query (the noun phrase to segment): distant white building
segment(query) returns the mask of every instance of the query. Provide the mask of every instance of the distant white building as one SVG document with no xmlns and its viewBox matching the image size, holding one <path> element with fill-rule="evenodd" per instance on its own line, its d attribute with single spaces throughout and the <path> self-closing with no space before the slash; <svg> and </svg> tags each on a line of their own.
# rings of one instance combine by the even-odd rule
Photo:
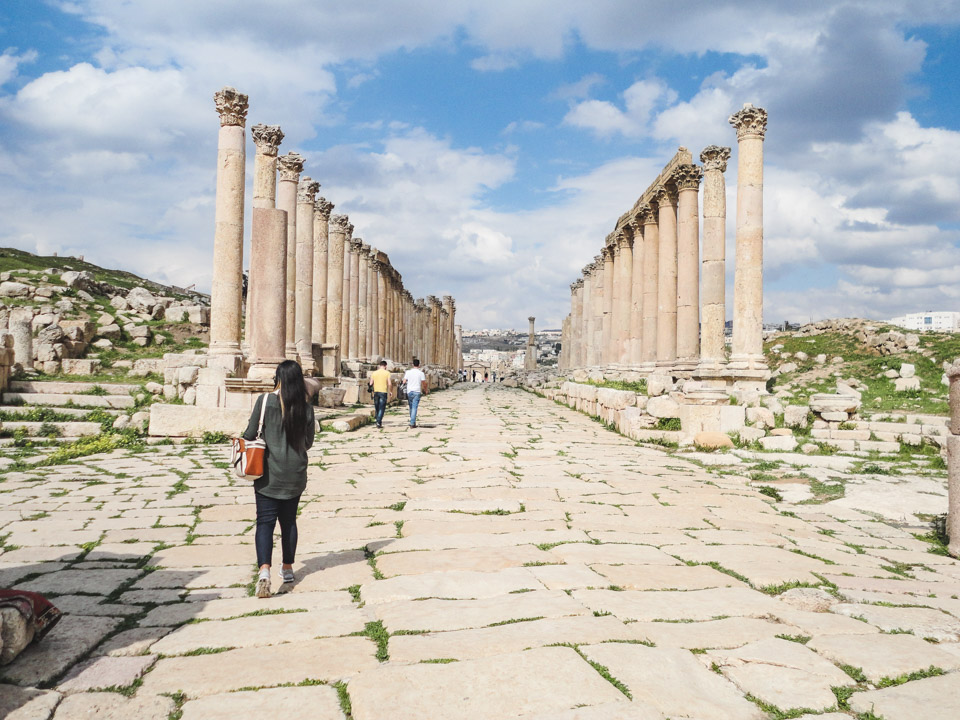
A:
<svg viewBox="0 0 960 720">
<path fill-rule="evenodd" d="M 921 331 L 954 332 L 960 331 L 960 312 L 948 311 L 931 312 L 912 313 L 892 318 L 889 322 L 905 329 Z"/>
</svg>

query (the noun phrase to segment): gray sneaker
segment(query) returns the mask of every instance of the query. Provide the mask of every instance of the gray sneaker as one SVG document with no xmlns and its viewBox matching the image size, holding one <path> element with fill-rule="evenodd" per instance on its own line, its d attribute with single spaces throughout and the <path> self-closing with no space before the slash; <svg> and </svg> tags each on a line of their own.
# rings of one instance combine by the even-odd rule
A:
<svg viewBox="0 0 960 720">
<path fill-rule="evenodd" d="M 280 575 L 283 584 L 291 584 L 295 582 L 295 577 L 292 569 L 281 569 Z"/>
</svg>

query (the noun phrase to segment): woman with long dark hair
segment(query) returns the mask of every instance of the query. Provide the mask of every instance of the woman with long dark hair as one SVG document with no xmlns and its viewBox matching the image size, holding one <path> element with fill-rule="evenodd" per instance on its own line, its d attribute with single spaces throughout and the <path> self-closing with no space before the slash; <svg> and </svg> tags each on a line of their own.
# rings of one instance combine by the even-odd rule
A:
<svg viewBox="0 0 960 720">
<path fill-rule="evenodd" d="M 306 487 L 307 452 L 314 442 L 315 422 L 313 409 L 307 401 L 307 393 L 301 368 L 296 361 L 286 360 L 278 365 L 275 376 L 275 391 L 263 395 L 257 400 L 243 437 L 249 441 L 256 437 L 260 419 L 262 402 L 266 402 L 262 435 L 267 447 L 264 474 L 254 482 L 257 516 L 255 541 L 259 574 L 256 590 L 257 597 L 264 598 L 271 596 L 270 572 L 272 561 L 273 535 L 277 520 L 280 524 L 282 555 L 281 581 L 285 584 L 294 582 L 293 565 L 297 542 L 296 519 L 300 497 Z"/>
</svg>

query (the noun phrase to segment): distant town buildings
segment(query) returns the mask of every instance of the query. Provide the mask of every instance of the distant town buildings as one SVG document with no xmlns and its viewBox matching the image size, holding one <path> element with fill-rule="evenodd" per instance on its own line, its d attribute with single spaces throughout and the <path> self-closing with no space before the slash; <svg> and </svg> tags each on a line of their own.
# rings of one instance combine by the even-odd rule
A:
<svg viewBox="0 0 960 720">
<path fill-rule="evenodd" d="M 960 312 L 948 311 L 912 313 L 892 318 L 889 322 L 894 325 L 910 330 L 923 331 L 952 332 L 960 331 Z"/>
</svg>

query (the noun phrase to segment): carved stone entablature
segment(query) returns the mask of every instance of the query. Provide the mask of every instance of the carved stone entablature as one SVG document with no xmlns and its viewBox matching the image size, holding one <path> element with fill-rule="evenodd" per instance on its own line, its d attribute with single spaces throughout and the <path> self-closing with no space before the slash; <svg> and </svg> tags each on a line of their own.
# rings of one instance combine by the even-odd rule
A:
<svg viewBox="0 0 960 720">
<path fill-rule="evenodd" d="M 329 222 L 334 226 L 335 230 L 346 235 L 349 222 L 348 216 L 344 215 L 332 215 Z"/>
<path fill-rule="evenodd" d="M 673 179 L 677 187 L 678 191 L 689 190 L 698 190 L 703 172 L 699 166 L 692 164 L 685 164 L 678 166 L 674 173 Z"/>
<path fill-rule="evenodd" d="M 721 172 L 726 172 L 727 162 L 731 156 L 731 148 L 714 145 L 705 148 L 700 155 L 700 159 L 703 164 L 704 172 L 718 170 Z"/>
<path fill-rule="evenodd" d="M 259 154 L 276 157 L 278 153 L 278 148 L 284 137 L 284 134 L 279 126 L 271 126 L 262 124 L 258 124 L 251 127 L 251 134 Z"/>
<path fill-rule="evenodd" d="M 220 116 L 221 126 L 244 126 L 248 108 L 248 96 L 238 92 L 234 87 L 225 87 L 214 93 L 215 107 Z"/>
<path fill-rule="evenodd" d="M 671 183 L 663 185 L 657 188 L 655 196 L 659 207 L 668 206 L 677 206 L 677 191 L 676 186 Z"/>
<path fill-rule="evenodd" d="M 767 123 L 767 112 L 763 108 L 755 107 L 751 103 L 746 103 L 741 110 L 730 116 L 729 121 L 732 126 L 736 129 L 738 140 L 742 140 L 751 137 L 764 139 Z"/>
<path fill-rule="evenodd" d="M 314 181 L 308 176 L 304 176 L 299 183 L 297 193 L 297 204 L 304 203 L 314 205 L 314 197 L 319 189 L 320 185 L 318 182 Z"/>
<path fill-rule="evenodd" d="M 277 160 L 279 177 L 281 181 L 288 181 L 297 182 L 305 164 L 305 159 L 297 153 L 290 152 L 283 156 L 279 156 Z"/>
<path fill-rule="evenodd" d="M 315 199 L 314 204 L 315 212 L 321 216 L 325 220 L 329 221 L 331 216 L 331 212 L 335 205 L 321 196 Z"/>
</svg>

